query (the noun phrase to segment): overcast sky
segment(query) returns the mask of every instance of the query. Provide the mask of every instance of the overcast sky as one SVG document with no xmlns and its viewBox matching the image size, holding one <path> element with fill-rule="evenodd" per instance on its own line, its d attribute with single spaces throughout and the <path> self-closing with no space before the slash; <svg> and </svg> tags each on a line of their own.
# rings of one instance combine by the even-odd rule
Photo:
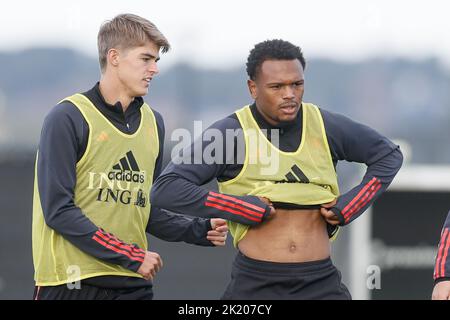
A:
<svg viewBox="0 0 450 320">
<path fill-rule="evenodd" d="M 249 51 L 255 43 L 272 38 L 282 38 L 301 46 L 307 58 L 324 57 L 353 61 L 381 55 L 409 57 L 413 60 L 435 55 L 450 67 L 450 20 L 448 16 L 450 7 L 445 0 L 379 0 L 375 1 L 353 0 L 328 1 L 324 0 L 271 0 L 246 1 L 242 0 L 210 1 L 130 0 L 79 0 L 75 2 L 44 0 L 35 1 L 5 0 L 0 10 L 0 51 L 8 51 L 35 46 L 60 46 L 73 48 L 96 57 L 96 36 L 101 23 L 119 13 L 129 12 L 141 15 L 155 23 L 171 42 L 173 49 L 160 62 L 168 65 L 181 60 L 201 65 L 220 68 L 243 64 Z"/>
</svg>

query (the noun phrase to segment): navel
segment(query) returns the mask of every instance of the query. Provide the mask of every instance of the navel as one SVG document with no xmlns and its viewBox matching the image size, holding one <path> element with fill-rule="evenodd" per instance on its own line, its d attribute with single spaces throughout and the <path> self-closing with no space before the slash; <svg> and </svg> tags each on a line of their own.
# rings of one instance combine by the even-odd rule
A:
<svg viewBox="0 0 450 320">
<path fill-rule="evenodd" d="M 293 241 L 289 246 L 289 251 L 291 252 L 295 252 L 297 248 L 295 243 Z"/>
</svg>

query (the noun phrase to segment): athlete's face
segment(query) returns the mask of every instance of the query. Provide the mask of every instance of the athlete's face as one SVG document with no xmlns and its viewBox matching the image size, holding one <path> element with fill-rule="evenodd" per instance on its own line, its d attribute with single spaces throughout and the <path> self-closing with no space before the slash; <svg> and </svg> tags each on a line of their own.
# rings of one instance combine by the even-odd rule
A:
<svg viewBox="0 0 450 320">
<path fill-rule="evenodd" d="M 254 81 L 248 80 L 249 89 L 259 111 L 268 122 L 274 125 L 284 122 L 294 121 L 300 108 L 304 91 L 304 77 L 303 68 L 299 60 L 294 60 L 268 60 L 264 61 Z"/>
<path fill-rule="evenodd" d="M 118 56 L 117 75 L 121 86 L 130 97 L 143 96 L 147 94 L 150 82 L 155 75 L 159 73 L 157 62 L 159 59 L 159 49 L 161 48 L 152 42 L 148 42 L 146 45 L 122 50 L 118 50 Z"/>
</svg>

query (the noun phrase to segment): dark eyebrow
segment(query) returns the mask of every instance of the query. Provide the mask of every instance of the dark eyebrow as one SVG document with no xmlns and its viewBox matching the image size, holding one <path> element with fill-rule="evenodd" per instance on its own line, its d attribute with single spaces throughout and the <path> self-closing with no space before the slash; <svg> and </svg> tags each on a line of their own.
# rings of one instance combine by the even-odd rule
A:
<svg viewBox="0 0 450 320">
<path fill-rule="evenodd" d="M 267 86 L 276 85 L 284 85 L 284 83 L 282 82 L 270 82 L 272 83 L 268 83 Z M 304 79 L 300 79 L 298 80 L 291 82 L 293 83 L 304 82 Z"/>
<path fill-rule="evenodd" d="M 160 57 L 156 57 L 151 54 L 146 53 L 142 53 L 141 56 L 146 57 L 151 59 L 155 59 L 155 62 L 158 62 L 160 59 Z"/>
</svg>

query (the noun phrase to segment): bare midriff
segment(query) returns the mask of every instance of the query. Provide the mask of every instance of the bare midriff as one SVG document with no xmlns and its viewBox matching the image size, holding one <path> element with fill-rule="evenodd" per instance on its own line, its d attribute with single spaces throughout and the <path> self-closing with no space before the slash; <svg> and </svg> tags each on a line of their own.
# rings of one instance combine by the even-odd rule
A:
<svg viewBox="0 0 450 320">
<path fill-rule="evenodd" d="M 313 261 L 325 259 L 330 256 L 330 244 L 325 221 L 320 213 L 319 209 L 305 210 L 293 210 L 277 209 L 274 216 L 257 226 L 250 228 L 243 239 L 238 243 L 238 247 L 241 252 L 248 257 L 259 260 L 277 262 L 300 262 Z"/>
</svg>

